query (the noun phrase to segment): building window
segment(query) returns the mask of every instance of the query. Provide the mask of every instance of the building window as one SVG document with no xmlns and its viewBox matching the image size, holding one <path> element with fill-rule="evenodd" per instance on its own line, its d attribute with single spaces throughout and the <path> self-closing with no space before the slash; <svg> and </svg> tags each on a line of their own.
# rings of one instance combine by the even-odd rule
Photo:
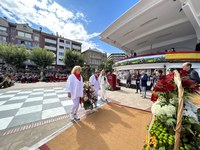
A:
<svg viewBox="0 0 200 150">
<path fill-rule="evenodd" d="M 23 37 L 24 37 L 24 32 L 18 31 L 18 36 Z"/>
<path fill-rule="evenodd" d="M 25 44 L 25 41 L 23 40 L 18 40 L 18 42 L 16 43 L 20 44 L 18 45 Z"/>
<path fill-rule="evenodd" d="M 39 47 L 39 43 L 37 42 L 33 42 L 33 47 Z"/>
<path fill-rule="evenodd" d="M 25 41 L 25 46 L 30 47 L 31 46 L 31 42 L 29 41 Z"/>
<path fill-rule="evenodd" d="M 60 57 L 61 56 L 64 56 L 64 53 L 63 52 L 59 52 Z"/>
<path fill-rule="evenodd" d="M 64 49 L 64 46 L 59 46 L 59 49 Z"/>
<path fill-rule="evenodd" d="M 0 41 L 2 42 L 6 42 L 6 37 L 2 36 L 0 36 Z"/>
<path fill-rule="evenodd" d="M 39 35 L 34 35 L 34 39 L 35 41 L 39 41 Z"/>
<path fill-rule="evenodd" d="M 27 38 L 31 38 L 31 34 L 27 33 L 25 33 L 25 37 Z"/>
<path fill-rule="evenodd" d="M 30 41 L 18 40 L 18 44 L 21 45 L 23 44 L 24 45 L 27 47 L 30 47 L 31 46 L 31 42 Z"/>
<path fill-rule="evenodd" d="M 57 48 L 57 46 L 53 44 L 47 43 L 45 43 L 45 46 L 49 46 L 52 47 Z"/>
<path fill-rule="evenodd" d="M 18 36 L 28 38 L 30 38 L 31 40 L 32 36 L 32 35 L 28 33 L 23 33 L 25 32 L 18 31 Z"/>
<path fill-rule="evenodd" d="M 70 44 L 70 42 L 68 41 L 64 42 L 67 44 Z"/>
<path fill-rule="evenodd" d="M 12 27 L 11 26 L 11 31 L 16 31 L 16 28 Z"/>
<path fill-rule="evenodd" d="M 6 33 L 7 29 L 6 27 L 5 27 L 0 26 L 0 31 L 5 31 Z"/>
<path fill-rule="evenodd" d="M 62 39 L 58 40 L 62 43 L 64 43 L 64 40 L 60 40 Z"/>
</svg>

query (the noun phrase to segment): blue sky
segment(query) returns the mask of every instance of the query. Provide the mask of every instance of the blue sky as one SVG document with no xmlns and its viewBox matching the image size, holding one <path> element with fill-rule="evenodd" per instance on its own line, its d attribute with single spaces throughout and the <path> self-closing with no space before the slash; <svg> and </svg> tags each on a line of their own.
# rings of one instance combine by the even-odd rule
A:
<svg viewBox="0 0 200 150">
<path fill-rule="evenodd" d="M 99 49 L 104 51 L 108 53 L 118 52 L 122 52 L 122 51 L 101 41 L 98 35 L 102 32 L 113 22 L 126 11 L 136 3 L 139 1 L 137 0 L 100 0 L 33 0 L 29 1 L 25 0 L 0 0 L 0 15 L 1 17 L 5 16 L 9 19 L 7 20 L 18 23 L 24 23 L 28 22 L 31 27 L 38 29 L 42 27 L 44 31 L 51 33 L 55 33 L 57 32 L 65 37 L 70 39 L 77 40 L 83 43 L 83 50 L 84 50 L 90 47 Z"/>
</svg>

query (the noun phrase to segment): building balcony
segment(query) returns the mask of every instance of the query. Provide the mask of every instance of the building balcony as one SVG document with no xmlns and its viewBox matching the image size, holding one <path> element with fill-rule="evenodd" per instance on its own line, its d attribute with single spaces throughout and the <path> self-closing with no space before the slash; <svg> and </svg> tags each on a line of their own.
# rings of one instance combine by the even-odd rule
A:
<svg viewBox="0 0 200 150">
<path fill-rule="evenodd" d="M 52 39 L 45 38 L 45 42 L 47 43 L 56 44 L 58 42 L 56 40 L 52 40 Z"/>
<path fill-rule="evenodd" d="M 67 48 L 71 48 L 71 45 L 69 44 L 64 43 L 60 42 L 58 42 L 59 47 L 60 46 L 63 46 Z"/>
<path fill-rule="evenodd" d="M 8 33 L 5 31 L 0 31 L 0 35 L 4 36 L 8 36 Z"/>
<path fill-rule="evenodd" d="M 72 44 L 72 49 L 81 50 L 81 46 L 73 45 Z"/>
<path fill-rule="evenodd" d="M 44 48 L 49 50 L 56 51 L 56 47 L 48 46 L 46 44 Z"/>
</svg>

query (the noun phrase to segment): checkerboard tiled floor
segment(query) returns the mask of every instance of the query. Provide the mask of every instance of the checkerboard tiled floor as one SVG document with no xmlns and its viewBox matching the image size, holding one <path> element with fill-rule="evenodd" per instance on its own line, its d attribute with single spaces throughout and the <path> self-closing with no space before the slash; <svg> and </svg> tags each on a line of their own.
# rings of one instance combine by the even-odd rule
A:
<svg viewBox="0 0 200 150">
<path fill-rule="evenodd" d="M 13 90 L 1 93 L 1 90 L 0 93 L 0 130 L 2 130 L 13 127 L 45 119 L 65 114 L 69 113 L 71 109 L 73 102 L 68 98 L 64 87 L 57 87 L 55 88 L 45 88 L 37 89 L 17 90 Z M 97 103 L 102 104 L 101 100 Z M 84 108 L 79 108 L 82 109 Z"/>
</svg>

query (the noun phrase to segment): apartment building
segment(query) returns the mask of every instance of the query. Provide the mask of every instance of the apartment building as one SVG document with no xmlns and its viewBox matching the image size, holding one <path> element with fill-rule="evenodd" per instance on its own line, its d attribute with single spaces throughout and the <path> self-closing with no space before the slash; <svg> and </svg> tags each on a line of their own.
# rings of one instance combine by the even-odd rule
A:
<svg viewBox="0 0 200 150">
<path fill-rule="evenodd" d="M 79 42 L 68 39 L 65 38 L 58 35 L 42 32 L 42 28 L 39 29 L 39 30 L 31 28 L 28 24 L 17 24 L 9 22 L 8 22 L 6 18 L 0 18 L 0 43 L 8 43 L 20 45 L 25 45 L 28 49 L 32 49 L 34 47 L 39 47 L 44 48 L 54 53 L 55 60 L 54 64 L 49 68 L 62 68 L 64 67 L 64 63 L 62 61 L 64 54 L 64 50 L 69 48 L 77 51 L 81 52 L 81 45 L 83 45 Z M 1 59 L 0 62 L 1 64 Z"/>
<path fill-rule="evenodd" d="M 57 65 L 64 65 L 63 60 L 64 54 L 66 50 L 71 49 L 75 50 L 76 51 L 81 53 L 81 43 L 67 39 L 62 37 L 58 37 L 57 40 Z"/>
<path fill-rule="evenodd" d="M 98 69 L 98 67 L 101 63 L 102 62 L 106 60 L 107 58 L 107 54 L 102 52 L 97 49 L 91 49 L 91 48 L 87 50 L 82 53 L 84 56 L 86 64 L 96 69 Z"/>
</svg>

